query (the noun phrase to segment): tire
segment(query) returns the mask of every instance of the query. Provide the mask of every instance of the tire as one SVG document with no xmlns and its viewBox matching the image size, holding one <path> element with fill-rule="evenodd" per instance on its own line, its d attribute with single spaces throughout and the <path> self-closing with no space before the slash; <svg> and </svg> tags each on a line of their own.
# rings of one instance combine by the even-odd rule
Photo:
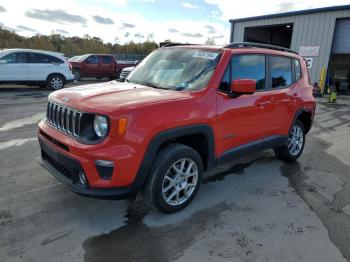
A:
<svg viewBox="0 0 350 262">
<path fill-rule="evenodd" d="M 187 206 L 195 197 L 199 189 L 203 172 L 203 165 L 202 160 L 197 151 L 187 146 L 179 144 L 172 144 L 163 148 L 157 155 L 150 172 L 149 177 L 143 190 L 144 198 L 150 207 L 165 213 L 173 213 L 181 210 Z M 186 171 L 188 171 L 190 176 L 186 176 Z M 185 171 L 181 173 L 180 170 Z"/>
<path fill-rule="evenodd" d="M 82 80 L 81 79 L 81 71 L 78 69 L 73 69 L 72 74 L 74 75 L 74 79 L 78 81 Z"/>
<path fill-rule="evenodd" d="M 62 75 L 54 74 L 48 77 L 47 85 L 48 89 L 53 90 L 58 90 L 63 88 L 65 83 L 65 79 Z"/>
<path fill-rule="evenodd" d="M 288 162 L 293 162 L 297 160 L 301 155 L 303 151 L 305 144 L 305 129 L 302 123 L 298 120 L 296 120 L 291 127 L 287 142 L 286 144 L 280 147 L 274 149 L 275 154 L 277 158 L 283 161 Z"/>
</svg>

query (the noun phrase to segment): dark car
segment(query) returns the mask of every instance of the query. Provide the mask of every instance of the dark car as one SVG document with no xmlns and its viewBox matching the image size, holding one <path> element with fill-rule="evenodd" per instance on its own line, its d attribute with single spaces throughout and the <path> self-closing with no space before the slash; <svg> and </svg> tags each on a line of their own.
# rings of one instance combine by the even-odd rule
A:
<svg viewBox="0 0 350 262">
<path fill-rule="evenodd" d="M 130 66 L 130 64 L 126 63 L 118 63 L 115 59 L 113 55 L 103 54 L 87 54 L 81 56 L 78 58 L 70 61 L 73 68 L 73 74 L 76 80 L 80 80 L 84 77 L 94 77 L 98 79 L 105 77 L 108 77 L 110 80 L 119 78 L 120 73 L 123 68 Z"/>
</svg>

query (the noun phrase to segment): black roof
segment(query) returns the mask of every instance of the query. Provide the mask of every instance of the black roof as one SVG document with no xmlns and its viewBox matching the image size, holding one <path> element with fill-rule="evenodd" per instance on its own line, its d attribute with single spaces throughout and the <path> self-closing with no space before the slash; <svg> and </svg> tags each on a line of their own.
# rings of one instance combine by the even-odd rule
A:
<svg viewBox="0 0 350 262">
<path fill-rule="evenodd" d="M 250 21 L 257 20 L 261 20 L 266 19 L 283 17 L 299 15 L 309 14 L 327 12 L 334 11 L 338 11 L 350 9 L 350 5 L 339 5 L 341 6 L 336 6 L 326 7 L 311 9 L 304 10 L 294 11 L 289 12 L 272 14 L 259 16 L 242 18 L 235 19 L 231 19 L 228 21 L 232 23 L 237 22 Z"/>
</svg>

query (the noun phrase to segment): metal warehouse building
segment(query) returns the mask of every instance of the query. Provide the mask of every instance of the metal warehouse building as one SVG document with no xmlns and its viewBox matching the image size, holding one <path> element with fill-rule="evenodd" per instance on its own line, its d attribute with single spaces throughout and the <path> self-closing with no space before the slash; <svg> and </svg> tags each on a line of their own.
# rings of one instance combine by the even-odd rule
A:
<svg viewBox="0 0 350 262">
<path fill-rule="evenodd" d="M 270 44 L 286 47 L 297 51 L 307 59 L 311 83 L 318 81 L 323 86 L 325 81 L 330 79 L 335 83 L 341 84 L 341 92 L 349 93 L 350 89 L 350 5 L 338 6 L 314 9 L 275 14 L 230 20 L 231 26 L 230 42 L 240 42 L 245 41 Z"/>
</svg>

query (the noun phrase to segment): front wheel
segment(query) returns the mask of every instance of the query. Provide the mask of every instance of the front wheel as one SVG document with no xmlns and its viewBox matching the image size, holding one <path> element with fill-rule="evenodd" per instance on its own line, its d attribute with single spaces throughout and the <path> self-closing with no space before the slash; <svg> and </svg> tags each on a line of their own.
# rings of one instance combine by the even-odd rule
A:
<svg viewBox="0 0 350 262">
<path fill-rule="evenodd" d="M 63 88 L 65 83 L 65 80 L 63 76 L 59 75 L 53 75 L 48 78 L 47 85 L 50 90 L 58 90 Z"/>
<path fill-rule="evenodd" d="M 276 155 L 278 159 L 288 162 L 292 162 L 297 160 L 301 155 L 303 151 L 305 144 L 305 129 L 302 123 L 298 120 L 296 120 L 293 124 L 290 131 L 289 136 L 285 145 L 279 147 L 274 149 L 275 155 Z"/>
<path fill-rule="evenodd" d="M 146 202 L 152 207 L 164 213 L 171 213 L 176 212 L 184 208 L 193 200 L 199 189 L 203 171 L 203 165 L 202 160 L 197 151 L 187 146 L 179 144 L 171 144 L 162 149 L 158 154 L 151 169 L 150 176 L 143 191 Z"/>
</svg>

